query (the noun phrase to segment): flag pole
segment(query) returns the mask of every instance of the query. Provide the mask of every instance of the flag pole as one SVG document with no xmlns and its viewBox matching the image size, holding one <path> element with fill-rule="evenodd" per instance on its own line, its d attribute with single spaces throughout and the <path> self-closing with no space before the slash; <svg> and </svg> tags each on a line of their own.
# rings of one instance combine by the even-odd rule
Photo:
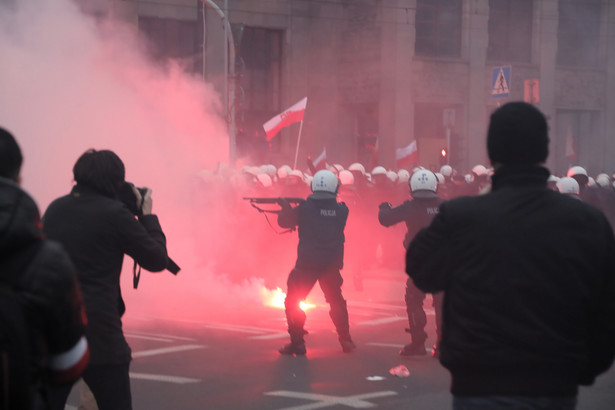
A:
<svg viewBox="0 0 615 410">
<path fill-rule="evenodd" d="M 293 169 L 296 169 L 299 149 L 300 142 L 302 130 L 303 123 L 303 119 L 300 123 L 300 125 L 298 137 L 296 147 L 296 151 L 294 161 Z"/>
</svg>

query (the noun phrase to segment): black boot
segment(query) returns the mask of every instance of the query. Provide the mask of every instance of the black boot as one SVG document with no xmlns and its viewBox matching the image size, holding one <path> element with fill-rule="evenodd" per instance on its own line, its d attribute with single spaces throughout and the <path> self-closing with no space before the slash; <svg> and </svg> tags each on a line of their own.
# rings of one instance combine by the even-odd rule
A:
<svg viewBox="0 0 615 410">
<path fill-rule="evenodd" d="M 404 347 L 399 353 L 402 356 L 417 356 L 426 355 L 427 353 L 424 342 L 412 342 L 412 343 L 405 346 Z"/>
<path fill-rule="evenodd" d="M 356 345 L 349 336 L 346 338 L 341 338 L 339 339 L 342 349 L 344 353 L 349 353 L 355 350 L 356 349 Z"/>
<path fill-rule="evenodd" d="M 279 349 L 278 350 L 280 354 L 287 355 L 293 355 L 297 356 L 306 354 L 306 348 L 304 342 L 296 343 L 291 342 L 291 343 L 285 345 Z"/>
</svg>

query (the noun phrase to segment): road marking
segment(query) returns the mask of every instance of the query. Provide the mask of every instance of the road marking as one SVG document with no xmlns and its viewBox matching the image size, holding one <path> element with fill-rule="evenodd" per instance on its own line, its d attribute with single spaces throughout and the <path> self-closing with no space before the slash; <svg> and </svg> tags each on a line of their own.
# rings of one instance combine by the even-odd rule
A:
<svg viewBox="0 0 615 410">
<path fill-rule="evenodd" d="M 248 326 L 233 325 L 219 324 L 203 324 L 203 327 L 208 328 L 215 329 L 232 331 L 237 332 L 257 334 L 263 334 L 267 333 L 276 332 L 275 330 L 271 330 L 260 328 Z"/>
<path fill-rule="evenodd" d="M 302 399 L 315 401 L 315 403 L 283 408 L 279 410 L 307 410 L 342 405 L 354 408 L 366 408 L 375 407 L 377 405 L 363 399 L 367 399 L 397 395 L 397 393 L 393 391 L 384 391 L 357 395 L 344 397 L 318 394 L 287 391 L 274 391 L 263 393 L 266 395 Z"/>
<path fill-rule="evenodd" d="M 134 336 L 137 335 L 147 336 L 154 337 L 160 337 L 166 339 L 180 340 L 189 341 L 194 341 L 197 339 L 191 338 L 183 337 L 172 335 L 165 334 L 153 333 L 134 331 L 130 331 L 124 334 L 129 334 Z"/>
<path fill-rule="evenodd" d="M 165 342 L 169 343 L 175 341 L 171 339 L 166 339 L 158 337 L 147 336 L 128 333 L 124 333 L 125 337 L 130 338 L 137 339 L 141 339 L 155 341 Z"/>
<path fill-rule="evenodd" d="M 348 305 L 350 306 L 354 306 L 365 307 L 374 309 L 393 310 L 405 310 L 407 306 L 403 305 L 397 305 L 379 304 L 367 302 L 352 301 L 348 301 Z"/>
<path fill-rule="evenodd" d="M 132 353 L 132 357 L 135 358 L 156 355 L 162 354 L 173 353 L 181 351 L 191 350 L 203 348 L 207 346 L 201 345 L 182 345 L 178 346 L 163 348 L 148 350 L 137 352 Z"/>
<path fill-rule="evenodd" d="M 285 332 L 281 332 L 279 333 L 274 333 L 265 335 L 255 336 L 250 336 L 249 339 L 264 340 L 270 340 L 274 339 L 287 338 L 289 333 Z"/>
<path fill-rule="evenodd" d="M 130 378 L 135 379 L 155 381 L 172 383 L 181 384 L 193 383 L 197 383 L 201 381 L 201 379 L 197 379 L 182 377 L 163 375 L 146 374 L 140 373 L 136 373 L 130 372 L 129 374 Z"/>
<path fill-rule="evenodd" d="M 387 317 L 389 318 L 375 319 L 377 320 L 368 321 L 358 322 L 359 325 L 377 325 L 396 322 L 399 321 L 407 321 L 407 318 L 403 317 Z"/>
<path fill-rule="evenodd" d="M 367 343 L 367 345 L 382 347 L 388 347 L 399 348 L 403 348 L 404 345 L 398 344 L 381 343 L 377 343 L 373 342 L 375 343 Z"/>
</svg>

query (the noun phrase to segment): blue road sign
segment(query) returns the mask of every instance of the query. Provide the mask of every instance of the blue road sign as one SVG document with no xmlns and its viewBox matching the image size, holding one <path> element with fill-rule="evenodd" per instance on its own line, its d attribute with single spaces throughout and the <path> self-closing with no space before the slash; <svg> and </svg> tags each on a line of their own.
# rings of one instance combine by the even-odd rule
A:
<svg viewBox="0 0 615 410">
<path fill-rule="evenodd" d="M 493 68 L 492 77 L 492 81 L 491 96 L 495 98 L 508 97 L 510 93 L 511 66 L 502 66 Z"/>
</svg>

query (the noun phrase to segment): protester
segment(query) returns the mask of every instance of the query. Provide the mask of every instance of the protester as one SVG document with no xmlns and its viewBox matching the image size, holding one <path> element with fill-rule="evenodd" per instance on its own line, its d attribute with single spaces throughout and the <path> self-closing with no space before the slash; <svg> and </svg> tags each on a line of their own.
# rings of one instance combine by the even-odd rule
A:
<svg viewBox="0 0 615 410">
<path fill-rule="evenodd" d="M 57 199 L 50 204 L 43 218 L 45 232 L 49 238 L 57 240 L 64 245 L 77 267 L 79 279 L 82 285 L 88 318 L 87 336 L 91 346 L 91 361 L 83 376 L 84 380 L 91 390 L 100 410 L 123 410 L 132 408 L 129 374 L 131 351 L 123 335 L 121 318 L 125 309 L 120 290 L 120 276 L 124 255 L 129 255 L 143 268 L 152 272 L 164 270 L 168 263 L 166 240 L 156 215 L 152 214 L 151 188 L 142 191 L 126 184 L 124 164 L 114 152 L 107 150 L 87 150 L 77 161 L 73 169 L 75 184 L 70 194 Z M 54 390 L 52 398 L 55 409 L 63 409 L 70 389 Z M 125 204 L 118 199 L 119 192 L 124 189 L 133 193 L 133 202 Z M 138 220 L 128 208 L 136 208 Z"/>
<path fill-rule="evenodd" d="M 39 211 L 32 198 L 20 188 L 20 172 L 23 159 L 20 148 L 12 135 L 7 130 L 0 128 L 0 277 L 2 293 L 0 300 L 0 317 L 2 337 L 1 352 L 2 371 L 0 375 L 0 404 L 6 409 L 48 409 L 47 397 L 50 386 L 75 382 L 84 370 L 89 358 L 89 350 L 85 335 L 85 316 L 82 298 L 74 267 L 65 251 L 57 243 L 43 239 L 40 227 Z M 18 303 L 14 307 L 8 304 L 15 296 Z"/>
<path fill-rule="evenodd" d="M 407 253 L 407 271 L 419 288 L 426 292 L 445 291 L 440 362 L 452 373 L 453 409 L 575 409 L 578 385 L 591 385 L 596 377 L 611 366 L 615 353 L 615 240 L 609 223 L 600 211 L 578 200 L 548 189 L 547 182 L 550 173 L 544 166 L 548 153 L 548 128 L 545 116 L 534 106 L 521 102 L 510 102 L 497 109 L 491 116 L 487 137 L 488 156 L 495 169 L 491 192 L 479 196 L 459 198 L 443 204 L 430 226 L 417 234 Z"/>
</svg>

